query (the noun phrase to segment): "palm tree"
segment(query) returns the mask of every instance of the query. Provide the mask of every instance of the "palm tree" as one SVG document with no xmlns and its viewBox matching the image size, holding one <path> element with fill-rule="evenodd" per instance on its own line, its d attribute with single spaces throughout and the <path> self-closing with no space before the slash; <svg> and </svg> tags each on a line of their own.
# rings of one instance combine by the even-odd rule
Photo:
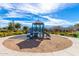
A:
<svg viewBox="0 0 79 59">
<path fill-rule="evenodd" d="M 15 26 L 15 27 L 18 31 L 21 27 L 21 24 L 20 23 L 16 23 Z"/>
</svg>

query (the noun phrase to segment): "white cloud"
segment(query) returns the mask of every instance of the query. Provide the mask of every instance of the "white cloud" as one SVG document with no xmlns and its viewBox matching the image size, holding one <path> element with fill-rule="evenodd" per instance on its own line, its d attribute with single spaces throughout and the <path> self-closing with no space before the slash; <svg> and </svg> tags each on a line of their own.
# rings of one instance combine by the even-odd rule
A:
<svg viewBox="0 0 79 59">
<path fill-rule="evenodd" d="M 8 3 L 9 4 L 2 3 L 1 2 L 0 7 L 3 7 L 9 10 L 11 10 L 7 15 L 6 13 L 6 17 L 23 17 L 23 15 L 16 12 L 31 12 L 35 14 L 42 13 L 47 13 L 51 11 L 54 12 L 59 9 L 67 8 L 66 7 L 66 5 L 65 4 L 55 3 L 39 3 L 35 5 L 34 5 L 27 3 L 16 4 L 12 4 Z M 72 23 L 66 20 L 59 19 L 51 18 L 47 16 L 45 18 L 49 19 L 47 20 L 49 21 L 45 22 L 45 25 L 51 25 L 55 26 L 60 25 L 71 25 Z M 33 22 L 18 21 L 14 21 L 17 22 L 18 22 L 22 24 L 29 25 Z M 11 22 L 9 20 L 5 20 L 1 19 L 3 20 L 0 19 L 1 24 L 2 23 L 6 23 Z M 64 8 L 64 6 L 65 6 L 65 7 Z M 41 15 L 41 17 L 42 17 L 42 16 Z"/>
<path fill-rule="evenodd" d="M 22 14 L 16 13 L 19 12 L 23 13 L 22 12 L 24 13 L 25 12 L 30 12 L 34 14 L 43 13 L 47 13 L 51 11 L 54 12 L 59 9 L 63 8 L 63 7 L 65 4 L 62 5 L 61 3 L 36 3 L 30 4 L 32 3 L 13 3 L 15 4 L 7 3 L 0 3 L 0 7 L 2 7 L 10 11 L 8 12 L 10 13 L 6 14 L 6 17 L 22 17 Z M 32 5 L 34 4 L 35 4 L 36 5 Z"/>
<path fill-rule="evenodd" d="M 8 26 L 8 23 L 11 22 L 13 21 L 7 20 L 2 19 L 2 21 L 0 18 L 0 28 L 3 27 Z M 27 26 L 31 26 L 32 24 L 32 22 L 22 21 L 18 20 L 17 22 L 16 20 L 13 22 L 18 23 L 20 23 L 23 27 L 24 25 Z"/>
<path fill-rule="evenodd" d="M 79 21 L 75 21 L 77 22 L 74 22 L 74 24 L 79 24 Z"/>
<path fill-rule="evenodd" d="M 4 20 L 0 19 L 0 23 L 9 23 L 11 21 L 9 20 Z"/>
<path fill-rule="evenodd" d="M 32 25 L 32 22 L 22 21 L 15 21 L 15 23 L 19 23 L 23 25 L 28 25 L 26 26 Z"/>
<path fill-rule="evenodd" d="M 47 16 L 44 17 L 48 19 L 48 20 L 49 21 L 45 22 L 45 26 L 46 25 L 58 26 L 62 26 L 66 25 L 70 25 L 74 24 L 66 20 L 60 19 L 51 18 Z"/>
<path fill-rule="evenodd" d="M 22 17 L 24 16 L 13 11 L 8 13 L 5 15 L 8 17 Z"/>
<path fill-rule="evenodd" d="M 25 25 L 31 25 L 32 23 L 33 22 L 27 21 L 23 21 L 17 20 L 16 22 L 16 20 L 13 22 L 18 23 Z M 1 20 L 0 18 L 0 24 L 9 24 L 7 23 L 11 22 L 13 21 L 7 20 Z"/>
<path fill-rule="evenodd" d="M 5 20 L 1 18 L 0 19 L 0 28 L 3 27 L 7 26 L 9 22 L 12 22 L 9 20 Z"/>
<path fill-rule="evenodd" d="M 14 6 L 12 4 L 8 3 L 0 3 L 0 9 L 2 7 L 6 9 L 10 10 L 14 9 Z"/>
<path fill-rule="evenodd" d="M 57 3 L 38 3 L 36 6 L 31 4 L 20 4 L 16 6 L 17 9 L 26 11 L 34 13 L 46 13 L 52 10 L 55 11 L 56 11 L 56 10 L 59 6 L 61 4 Z"/>
<path fill-rule="evenodd" d="M 52 18 L 48 17 L 44 17 L 50 20 L 44 22 L 45 26 L 47 25 L 52 26 L 62 26 L 73 25 L 79 23 L 79 21 L 71 23 L 71 22 L 65 20 Z M 24 25 L 27 26 L 32 26 L 32 22 L 30 21 L 22 21 L 18 20 L 16 21 L 15 19 L 15 23 L 20 23 L 23 27 Z M 0 18 L 0 26 L 3 27 L 7 26 L 9 22 L 12 22 L 9 20 L 1 20 Z"/>
<path fill-rule="evenodd" d="M 33 12 L 38 13 L 48 13 L 46 12 L 53 10 L 51 11 L 56 11 L 58 9 L 62 9 L 67 7 L 71 4 L 67 4 L 63 3 L 65 4 L 61 3 L 0 3 L 0 7 L 4 7 L 5 9 L 12 10 L 12 9 L 16 10 L 20 11 L 18 10 L 28 11 L 32 12 L 35 13 Z M 33 6 L 33 4 L 34 4 L 34 5 Z M 64 6 L 65 6 L 65 7 L 64 8 Z M 21 12 L 22 12 L 23 11 L 21 11 Z"/>
</svg>

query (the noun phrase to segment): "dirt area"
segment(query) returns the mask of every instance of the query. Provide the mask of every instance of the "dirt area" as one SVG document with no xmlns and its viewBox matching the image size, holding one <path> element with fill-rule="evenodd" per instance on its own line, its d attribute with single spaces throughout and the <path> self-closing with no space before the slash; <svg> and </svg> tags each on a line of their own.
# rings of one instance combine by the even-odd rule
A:
<svg viewBox="0 0 79 59">
<path fill-rule="evenodd" d="M 10 38 L 4 41 L 3 44 L 4 46 L 8 48 L 16 51 L 25 52 L 32 52 L 36 53 L 34 52 L 42 53 L 53 52 L 62 50 L 71 46 L 72 46 L 72 41 L 66 38 L 59 36 L 55 36 L 55 35 L 50 39 L 44 39 L 41 41 L 37 39 L 38 40 L 23 40 L 23 36 L 21 40 L 21 36 L 20 38 L 19 36 L 20 39 L 17 38 L 19 37 L 16 38 Z M 25 38 L 26 38 L 26 37 L 25 36 Z"/>
</svg>

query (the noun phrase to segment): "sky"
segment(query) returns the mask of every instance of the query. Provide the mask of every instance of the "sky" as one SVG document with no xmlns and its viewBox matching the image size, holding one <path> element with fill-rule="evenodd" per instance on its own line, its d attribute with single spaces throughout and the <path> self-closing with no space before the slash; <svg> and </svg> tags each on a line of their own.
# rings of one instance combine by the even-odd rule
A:
<svg viewBox="0 0 79 59">
<path fill-rule="evenodd" d="M 4 27 L 8 25 L 9 22 L 12 22 L 13 19 L 15 22 L 16 24 L 16 22 L 20 23 L 24 26 L 31 26 L 31 25 L 34 21 L 39 20 L 43 22 L 44 22 L 45 26 L 49 26 L 47 27 L 52 26 L 65 26 L 63 27 L 67 26 L 71 26 L 75 24 L 79 23 L 79 3 L 0 3 L 0 27 Z"/>
</svg>

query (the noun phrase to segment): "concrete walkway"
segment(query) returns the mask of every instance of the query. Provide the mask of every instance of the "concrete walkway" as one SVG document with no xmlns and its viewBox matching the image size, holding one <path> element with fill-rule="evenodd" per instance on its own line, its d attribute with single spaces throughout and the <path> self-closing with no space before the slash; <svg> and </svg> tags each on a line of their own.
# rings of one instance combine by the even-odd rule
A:
<svg viewBox="0 0 79 59">
<path fill-rule="evenodd" d="M 40 55 L 43 56 L 48 56 L 48 55 L 52 56 L 50 55 L 55 56 L 79 56 L 79 38 L 65 37 L 67 38 L 71 40 L 72 40 L 73 44 L 72 46 L 66 49 L 59 51 L 48 53 L 37 53 L 25 52 L 21 52 L 12 50 L 7 48 L 2 45 L 3 42 L 7 39 L 13 36 L 9 36 L 9 37 L 0 38 L 0 56 L 27 56 L 25 55 L 36 56 Z M 63 36 L 62 35 L 62 37 L 63 37 Z"/>
</svg>

